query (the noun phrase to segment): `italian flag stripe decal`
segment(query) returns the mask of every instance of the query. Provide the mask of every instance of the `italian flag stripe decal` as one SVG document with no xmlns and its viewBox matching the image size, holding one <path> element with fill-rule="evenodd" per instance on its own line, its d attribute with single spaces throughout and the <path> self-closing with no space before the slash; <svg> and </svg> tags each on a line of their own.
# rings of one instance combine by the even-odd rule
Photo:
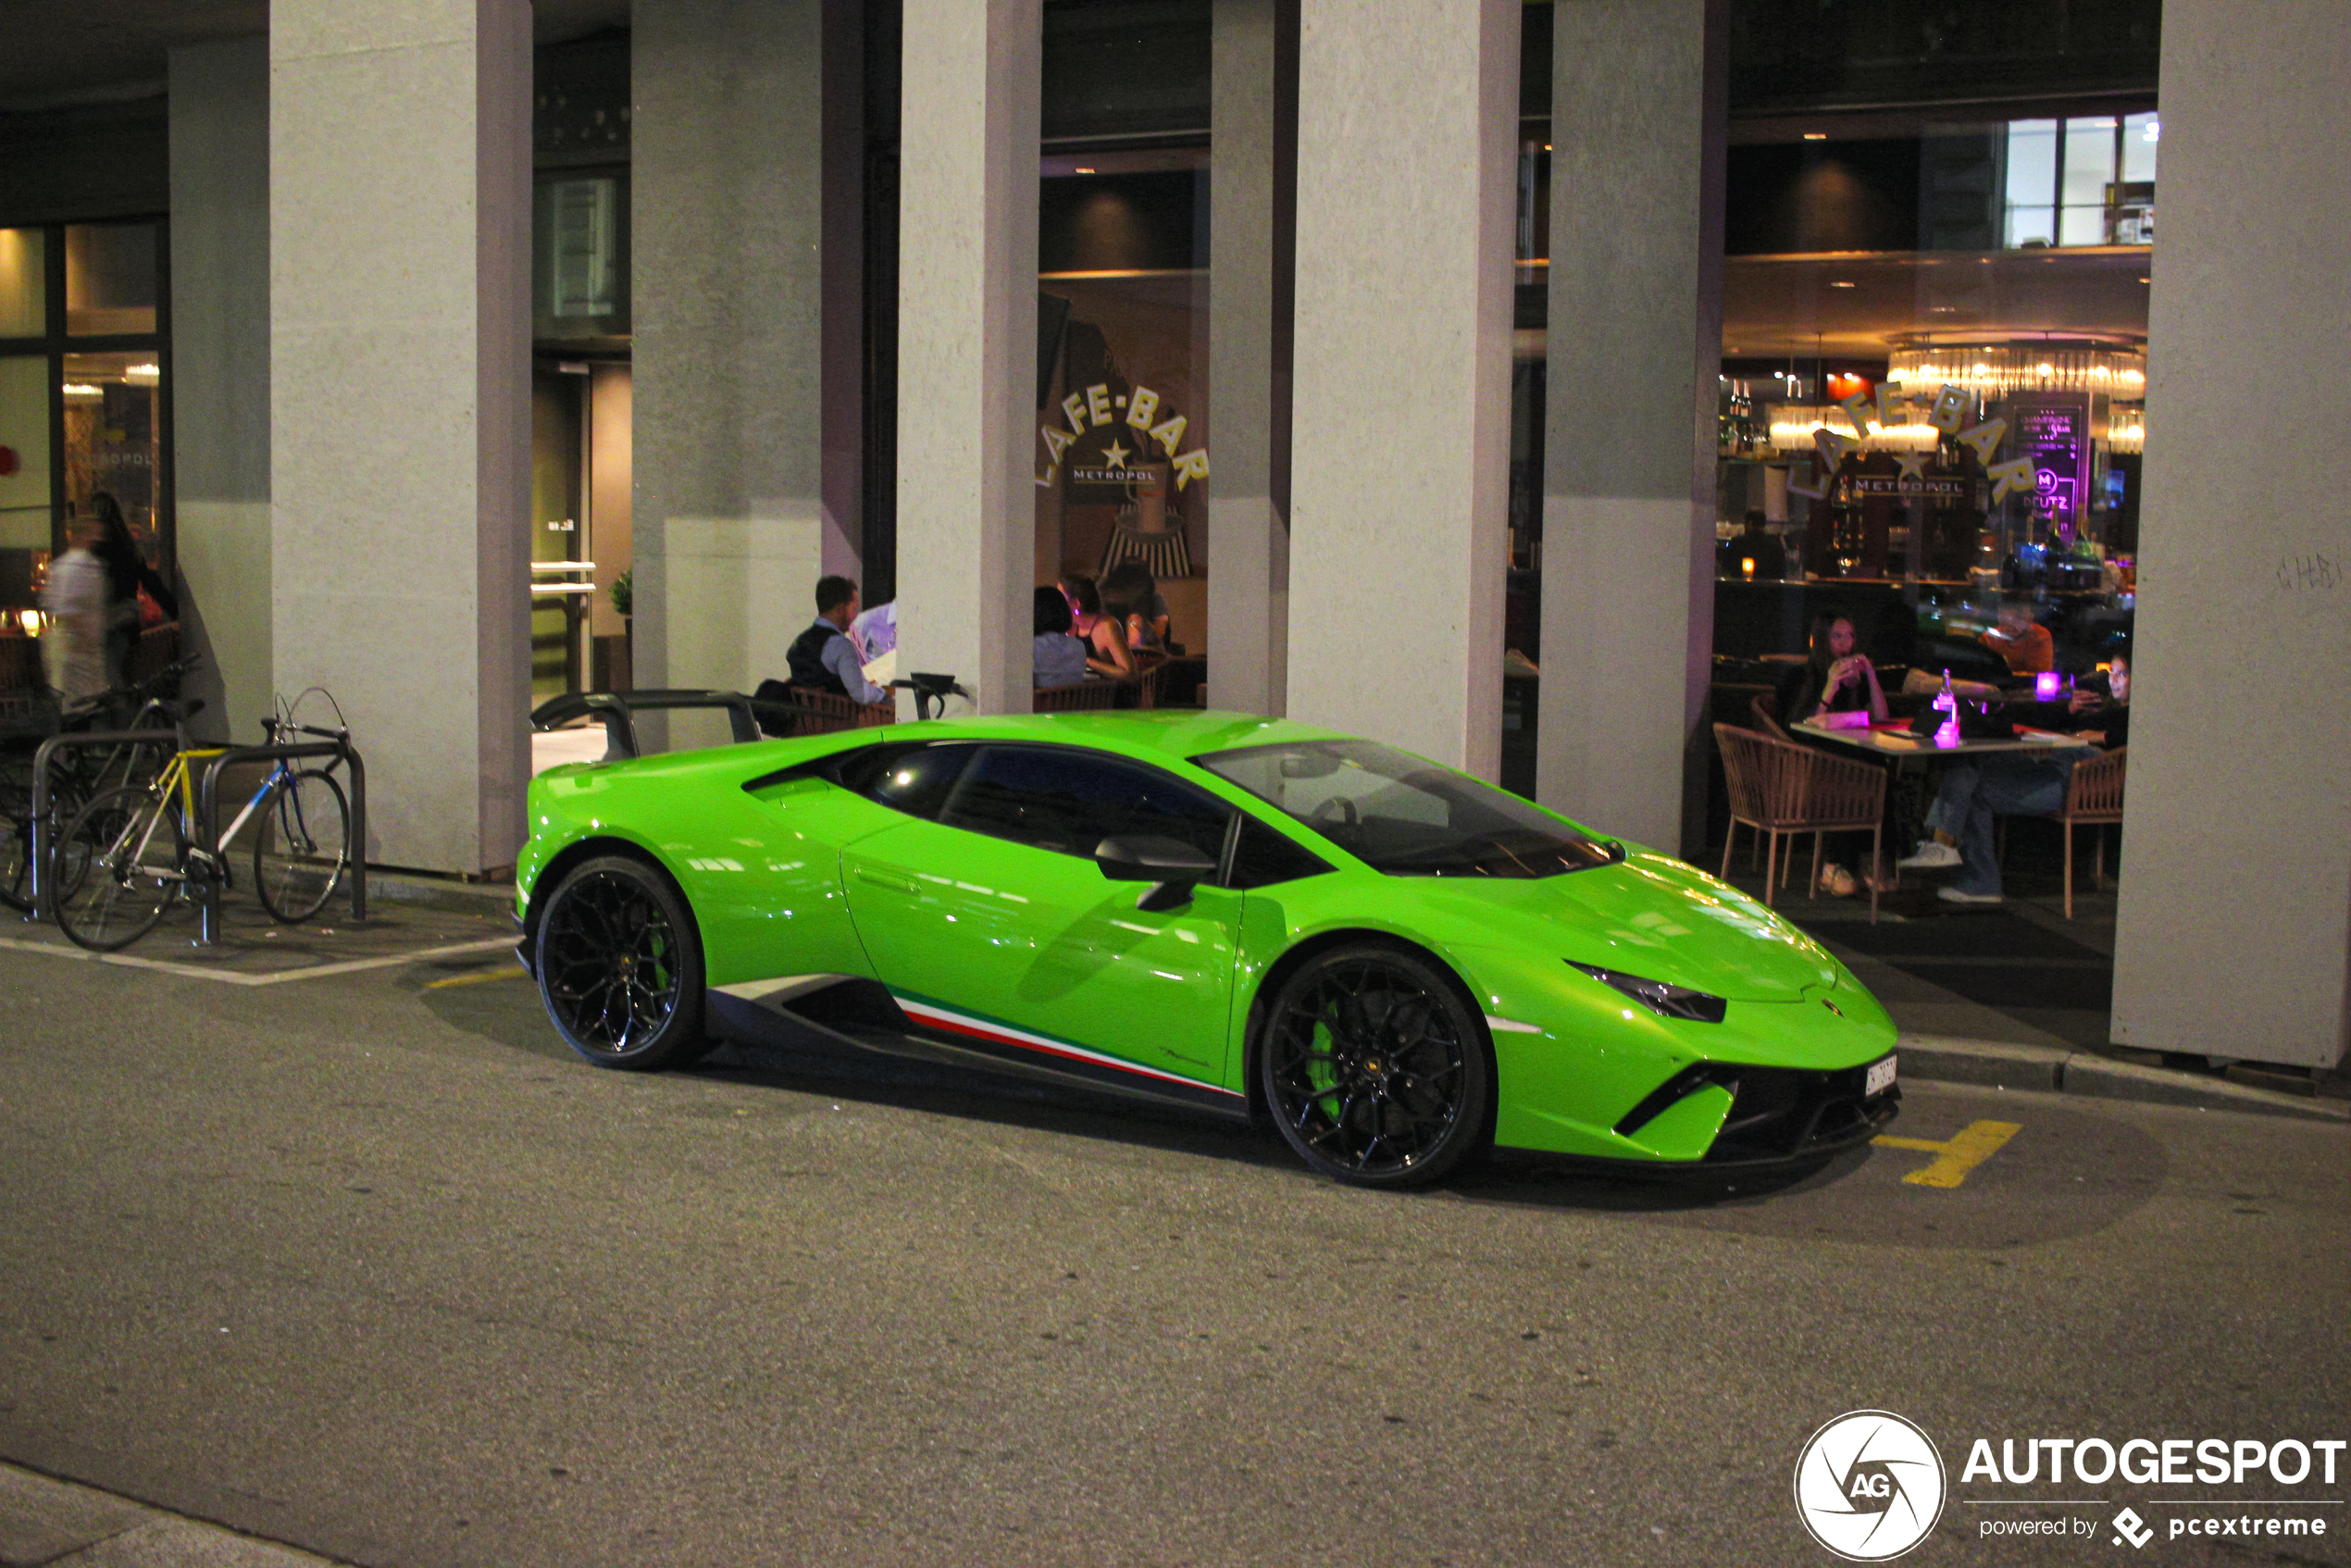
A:
<svg viewBox="0 0 2351 1568">
<path fill-rule="evenodd" d="M 1226 1089 L 1126 1061 L 981 1017 L 952 1010 L 931 1001 L 892 989 L 891 993 L 909 1018 L 920 1025 L 993 1044 L 1005 1045 L 1084 1064 L 1106 1068 L 1237 1099 L 1241 1097 Z"/>
</svg>

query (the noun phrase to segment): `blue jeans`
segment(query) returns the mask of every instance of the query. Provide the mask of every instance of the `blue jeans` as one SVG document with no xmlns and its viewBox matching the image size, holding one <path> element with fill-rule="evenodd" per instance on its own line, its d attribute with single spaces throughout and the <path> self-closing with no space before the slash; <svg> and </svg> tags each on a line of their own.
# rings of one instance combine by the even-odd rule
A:
<svg viewBox="0 0 2351 1568">
<path fill-rule="evenodd" d="M 1996 854 L 1994 819 L 1996 815 L 2050 815 L 2061 809 L 2073 764 L 1997 753 L 1976 763 L 1955 763 L 1947 768 L 1926 818 L 1927 827 L 1949 834 L 1958 841 L 1963 865 L 1952 884 L 1959 891 L 1977 895 L 1998 895 L 2003 891 Z"/>
</svg>

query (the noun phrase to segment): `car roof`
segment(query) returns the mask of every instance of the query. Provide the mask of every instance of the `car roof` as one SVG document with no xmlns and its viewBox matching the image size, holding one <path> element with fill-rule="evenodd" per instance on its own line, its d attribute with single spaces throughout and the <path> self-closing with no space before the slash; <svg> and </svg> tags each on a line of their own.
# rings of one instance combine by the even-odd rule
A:
<svg viewBox="0 0 2351 1568">
<path fill-rule="evenodd" d="M 997 739 L 1067 743 L 1185 758 L 1245 747 L 1301 740 L 1353 739 L 1343 732 L 1295 721 L 1249 714 L 1188 708 L 1131 711 L 1081 711 L 1053 714 L 1009 715 L 933 721 L 922 725 L 890 726 L 875 739 Z"/>
</svg>

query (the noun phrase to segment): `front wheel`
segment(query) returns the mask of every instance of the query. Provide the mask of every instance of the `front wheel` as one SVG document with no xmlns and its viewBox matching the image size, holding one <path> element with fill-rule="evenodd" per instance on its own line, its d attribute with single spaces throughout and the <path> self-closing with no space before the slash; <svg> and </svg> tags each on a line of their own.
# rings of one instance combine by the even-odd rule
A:
<svg viewBox="0 0 2351 1568">
<path fill-rule="evenodd" d="M 142 788 L 119 788 L 96 796 L 72 821 L 62 837 L 52 865 L 56 883 L 56 917 L 60 927 L 76 944 L 97 952 L 118 951 L 153 928 L 184 886 L 185 846 L 179 816 L 168 803 Z"/>
<path fill-rule="evenodd" d="M 535 966 L 543 1003 L 561 1037 L 577 1052 L 598 1066 L 653 1071 L 690 1062 L 709 1049 L 702 1031 L 703 966 L 696 927 L 683 899 L 657 869 L 635 858 L 615 855 L 591 859 L 572 870 L 554 890 L 539 918 Z"/>
<path fill-rule="evenodd" d="M 1366 943 L 1318 954 L 1287 980 L 1264 1015 L 1258 1066 L 1265 1101 L 1285 1139 L 1308 1166 L 1350 1185 L 1399 1188 L 1437 1181 L 1482 1145 L 1493 1100 L 1493 1073 L 1484 1027 L 1445 971 L 1422 954 L 1394 946 Z"/>
<path fill-rule="evenodd" d="M 254 852 L 255 891 L 271 916 L 283 924 L 302 923 L 316 915 L 331 897 L 348 865 L 351 851 L 349 809 L 341 787 L 332 775 L 314 770 L 281 777 L 261 806 Z"/>
</svg>

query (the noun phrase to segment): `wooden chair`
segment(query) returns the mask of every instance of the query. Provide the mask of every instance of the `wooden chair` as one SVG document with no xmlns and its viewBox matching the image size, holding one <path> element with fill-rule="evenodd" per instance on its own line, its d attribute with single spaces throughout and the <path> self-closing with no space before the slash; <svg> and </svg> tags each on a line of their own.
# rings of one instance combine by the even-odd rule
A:
<svg viewBox="0 0 2351 1568">
<path fill-rule="evenodd" d="M 1160 705 L 1163 676 L 1170 658 L 1164 653 L 1138 651 L 1133 653 L 1137 672 L 1128 683 L 1135 689 L 1137 709 L 1155 709 Z"/>
<path fill-rule="evenodd" d="M 1771 692 L 1761 692 L 1751 697 L 1749 703 L 1750 712 L 1758 730 L 1777 740 L 1793 741 L 1793 738 L 1785 727 L 1779 711 L 1776 695 Z"/>
<path fill-rule="evenodd" d="M 848 696 L 794 684 L 787 689 L 790 701 L 813 711 L 791 720 L 788 733 L 796 736 L 831 734 L 895 723 L 897 716 L 894 703 L 859 703 Z"/>
<path fill-rule="evenodd" d="M 2065 801 L 2057 816 L 2063 827 L 2065 878 L 2064 918 L 2073 918 L 2073 829 L 2077 824 L 2095 828 L 2094 887 L 2104 889 L 2104 826 L 2122 823 L 2127 747 L 2121 747 L 2078 763 L 2070 778 Z"/>
<path fill-rule="evenodd" d="M 1032 712 L 1046 713 L 1109 709 L 1113 707 L 1124 683 L 1111 680 L 1089 679 L 1066 686 L 1033 689 Z"/>
<path fill-rule="evenodd" d="M 1727 877 L 1737 828 L 1743 823 L 1767 837 L 1765 902 L 1771 905 L 1794 860 L 1792 843 L 1785 864 L 1780 859 L 1780 838 L 1812 833 L 1814 840 L 1810 888 L 1817 885 L 1827 831 L 1869 830 L 1872 843 L 1870 882 L 1871 922 L 1876 923 L 1883 861 L 1883 821 L 1887 778 L 1886 770 L 1869 762 L 1844 758 L 1759 732 L 1717 723 L 1713 728 L 1725 770 L 1732 816 L 1721 874 Z"/>
</svg>

